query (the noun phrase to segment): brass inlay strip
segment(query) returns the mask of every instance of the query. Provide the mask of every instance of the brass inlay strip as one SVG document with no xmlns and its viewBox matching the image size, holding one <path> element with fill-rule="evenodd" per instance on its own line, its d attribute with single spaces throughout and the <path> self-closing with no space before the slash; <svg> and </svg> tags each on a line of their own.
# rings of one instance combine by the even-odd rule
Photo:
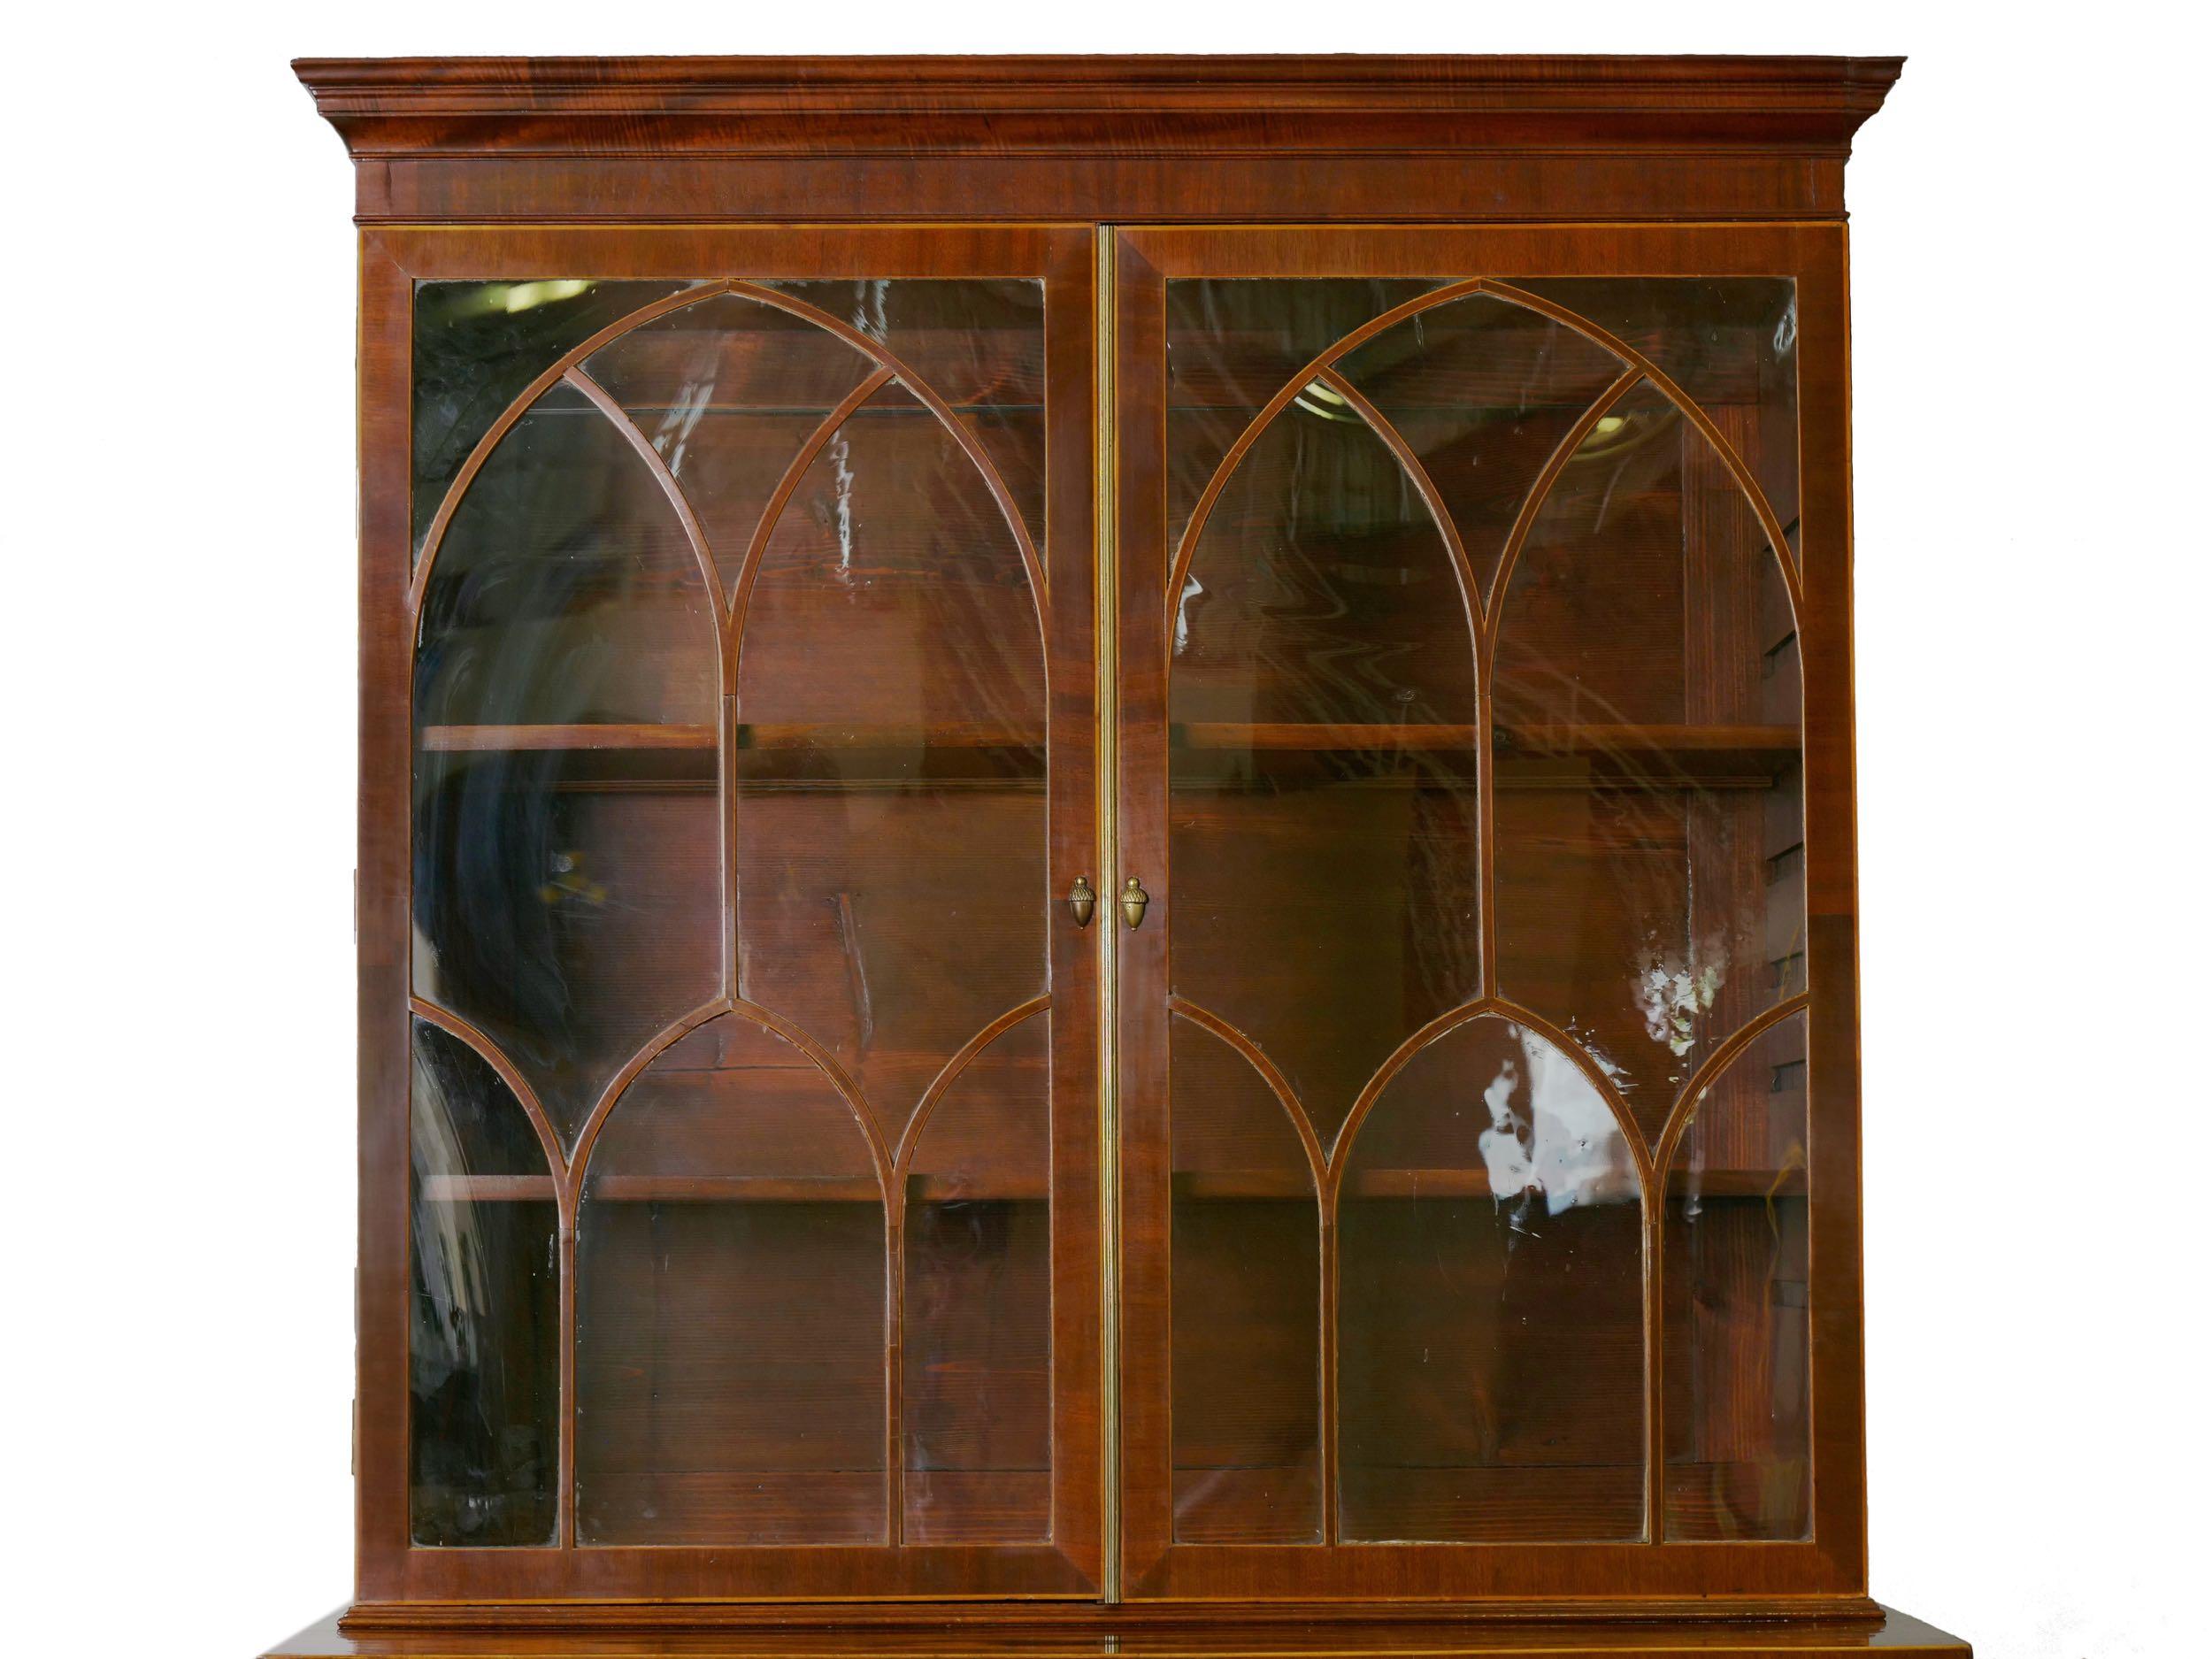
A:
<svg viewBox="0 0 2212 1659">
<path fill-rule="evenodd" d="M 1116 541 L 1118 470 L 1115 421 L 1116 319 L 1115 230 L 1102 225 L 1096 234 L 1094 300 L 1095 336 L 1094 426 L 1094 620 L 1097 720 L 1094 765 L 1099 867 L 1102 886 L 1111 892 L 1120 864 L 1118 828 L 1118 624 Z M 1119 1351 L 1120 1302 L 1120 1192 L 1117 948 L 1120 929 L 1110 925 L 1097 930 L 1102 1313 L 1101 1447 L 1103 1600 L 1111 1604 L 1122 1600 L 1120 1465 L 1121 1442 Z"/>
</svg>

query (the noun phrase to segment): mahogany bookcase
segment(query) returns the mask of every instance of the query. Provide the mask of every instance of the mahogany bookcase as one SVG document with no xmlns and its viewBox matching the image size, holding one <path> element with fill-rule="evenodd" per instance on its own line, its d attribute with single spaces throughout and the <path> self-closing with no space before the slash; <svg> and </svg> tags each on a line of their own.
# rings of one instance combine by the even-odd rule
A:
<svg viewBox="0 0 2212 1659">
<path fill-rule="evenodd" d="M 1901 69 L 1893 58 L 307 59 L 296 66 L 357 163 L 361 396 L 360 1230 L 357 1600 L 282 1654 L 950 1653 L 1965 1653 L 1963 1645 L 1868 1600 L 1863 1439 L 1845 157 Z"/>
</svg>

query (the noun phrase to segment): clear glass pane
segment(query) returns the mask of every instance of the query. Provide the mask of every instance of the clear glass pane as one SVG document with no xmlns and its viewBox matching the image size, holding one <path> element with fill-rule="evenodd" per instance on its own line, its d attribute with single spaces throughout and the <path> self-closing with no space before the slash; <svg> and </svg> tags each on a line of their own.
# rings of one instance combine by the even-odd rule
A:
<svg viewBox="0 0 2212 1659">
<path fill-rule="evenodd" d="M 1637 278 L 1516 279 L 1513 284 L 1563 305 L 1626 342 L 1653 362 L 1708 413 L 1749 467 L 1787 533 L 1798 517 L 1797 334 L 1795 281 L 1787 278 Z"/>
<path fill-rule="evenodd" d="M 793 1046 L 740 1014 L 711 1019 L 661 1053 L 626 1090 L 593 1147 L 580 1209 L 577 1256 L 577 1540 L 588 1544 L 881 1542 L 887 1536 L 886 1233 L 881 1190 L 865 1133 L 823 1072 Z"/>
<path fill-rule="evenodd" d="M 726 591 L 733 585 L 781 477 L 831 412 L 879 365 L 858 349 L 804 319 L 748 298 L 725 296 L 683 308 L 618 338 L 592 355 L 583 366 L 627 413 L 674 475 L 702 527 Z"/>
<path fill-rule="evenodd" d="M 1252 1064 L 1219 1036 L 1180 1017 L 1171 1021 L 1172 1116 L 1172 1408 L 1174 1535 L 1184 1543 L 1317 1543 L 1321 1538 L 1319 1377 L 1319 1214 L 1310 1164 L 1294 1121 Z"/>
<path fill-rule="evenodd" d="M 415 991 L 488 1032 L 533 1085 L 559 1134 L 572 1140 L 605 1083 L 651 1034 L 716 993 L 721 959 L 715 916 L 720 864 L 713 778 L 718 678 L 715 606 L 679 519 L 643 462 L 599 410 L 565 385 L 549 391 L 507 434 L 476 476 L 438 548 L 423 599 L 415 681 Z"/>
<path fill-rule="evenodd" d="M 1809 1536 L 1810 1504 L 1807 1036 L 1805 1016 L 1796 1013 L 1761 1033 L 1701 1096 L 1667 1175 L 1663 1246 L 1666 1536 L 1677 1540 L 1795 1540 Z"/>
<path fill-rule="evenodd" d="M 906 1182 L 902 1380 L 906 1540 L 911 1543 L 1018 1542 L 1047 1540 L 1051 1533 L 1049 1025 L 1041 1013 L 1005 1031 L 974 1057 L 935 1103 L 914 1150 Z"/>
<path fill-rule="evenodd" d="M 1386 417 L 1414 450 L 1447 506 L 1486 596 L 1513 525 L 1540 473 L 1581 414 L 1624 371 L 1620 361 L 1573 331 L 1525 308 L 1479 295 L 1417 313 L 1357 348 L 1339 365 L 1348 380 Z"/>
<path fill-rule="evenodd" d="M 1018 541 L 976 467 L 935 417 L 895 387 L 856 412 L 806 475 L 775 528 L 747 606 L 737 666 L 736 934 L 741 995 L 803 1025 L 856 1078 L 887 1140 L 895 1141 L 940 1068 L 991 1021 L 1047 989 L 1045 692 L 1040 619 Z"/>
<path fill-rule="evenodd" d="M 442 1546 L 548 1545 L 555 1538 L 558 1397 L 558 1245 L 554 1183 L 541 1143 L 523 1109 L 488 1062 L 449 1033 L 418 1019 L 413 1025 L 411 1141 L 411 1313 L 410 1343 L 411 1534 L 416 1544 Z"/>
<path fill-rule="evenodd" d="M 1323 280 L 1182 280 L 1167 283 L 1167 361 L 1170 386 L 1166 454 L 1169 546 L 1181 539 L 1192 509 L 1230 446 L 1287 380 L 1351 331 L 1435 285 L 1423 280 L 1346 279 Z"/>
<path fill-rule="evenodd" d="M 844 1543 L 1041 1540 L 1050 1532 L 1048 1024 L 1041 1015 L 1002 1033 L 949 1088 L 912 1159 L 902 1251 L 895 1263 L 882 1187 L 930 1082 L 977 1033 L 1046 990 L 1044 652 L 1022 529 L 1042 542 L 1044 487 L 1042 286 L 1038 281 L 803 283 L 698 300 L 611 338 L 579 365 L 627 419 L 557 384 L 519 417 L 452 509 L 426 582 L 417 677 L 415 989 L 488 1032 L 542 1101 L 557 1134 L 576 1140 L 612 1079 L 660 1031 L 720 994 L 756 999 L 662 1051 L 630 1086 L 592 1144 L 576 1244 L 576 1525 L 582 1543 Z M 426 285 L 419 380 L 450 393 L 424 512 L 522 385 L 626 312 L 684 286 L 576 283 Z M 723 662 L 721 588 L 741 606 L 739 666 Z M 895 355 L 899 377 L 832 422 L 881 372 Z"/>
<path fill-rule="evenodd" d="M 1802 818 L 1794 628 L 1781 569 L 1730 473 L 1693 426 L 1653 389 L 1638 388 L 1598 424 L 1551 490 L 1508 581 L 1493 667 L 1499 977 L 1503 994 L 1563 1026 L 1598 1057 L 1653 1138 L 1686 1080 L 1717 1042 L 1804 983 L 1802 883 L 1770 879 L 1773 859 L 1799 857 Z"/>
<path fill-rule="evenodd" d="M 1474 631 L 1451 557 L 1434 521 L 1389 449 L 1356 416 L 1293 405 L 1249 450 L 1207 518 L 1175 616 L 1170 683 L 1170 853 L 1175 887 L 1171 988 L 1246 1032 L 1286 1075 L 1326 1141 L 1377 1065 L 1427 1019 L 1480 994 Z"/>
<path fill-rule="evenodd" d="M 986 452 L 1005 483 L 1037 547 L 1044 546 L 1044 349 L 1042 284 L 1029 280 L 869 280 L 857 281 L 775 281 L 761 285 L 817 308 L 881 346 L 949 407 Z"/>
<path fill-rule="evenodd" d="M 595 334 L 645 305 L 683 290 L 685 283 L 539 279 L 419 282 L 414 291 L 412 395 L 413 534 L 418 553 L 436 511 L 465 460 L 496 419 L 537 376 Z"/>
<path fill-rule="evenodd" d="M 1348 1540 L 1527 1541 L 1634 1539 L 1642 1536 L 1644 1432 L 1640 1203 L 1634 1157 L 1604 1102 L 1575 1064 L 1532 1031 L 1487 1016 L 1455 1026 L 1414 1056 L 1385 1089 L 1348 1150 L 1340 1204 L 1339 1404 L 1340 1535 Z"/>
</svg>

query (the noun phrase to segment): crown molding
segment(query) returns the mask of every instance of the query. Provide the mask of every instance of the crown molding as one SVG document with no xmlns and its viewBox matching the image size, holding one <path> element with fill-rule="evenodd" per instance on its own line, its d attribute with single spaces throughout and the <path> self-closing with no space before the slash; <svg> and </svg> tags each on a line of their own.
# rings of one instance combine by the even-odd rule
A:
<svg viewBox="0 0 2212 1659">
<path fill-rule="evenodd" d="M 961 150 L 994 153 L 1357 152 L 1365 150 L 1648 152 L 1734 151 L 1839 157 L 1899 75 L 1902 58 L 1776 57 L 1339 57 L 479 58 L 296 60 L 293 68 L 357 158 L 468 155 L 849 154 Z"/>
</svg>

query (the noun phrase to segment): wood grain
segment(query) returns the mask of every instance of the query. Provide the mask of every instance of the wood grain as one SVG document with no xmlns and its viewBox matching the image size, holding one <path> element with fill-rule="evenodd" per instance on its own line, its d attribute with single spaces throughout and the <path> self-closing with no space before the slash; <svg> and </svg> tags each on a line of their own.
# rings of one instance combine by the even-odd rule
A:
<svg viewBox="0 0 2212 1659">
<path fill-rule="evenodd" d="M 1961 1652 L 1866 1601 L 1843 160 L 1898 59 L 305 59 L 297 67 L 356 160 L 362 258 L 361 1173 L 357 1595 L 350 1633 L 326 1627 L 299 1652 Z M 470 481 L 563 376 L 615 424 L 673 512 L 655 547 L 741 590 L 720 641 L 718 705 L 593 714 L 425 713 L 419 753 L 444 767 L 550 764 L 589 856 L 649 842 L 664 854 L 697 841 L 718 902 L 670 913 L 623 946 L 618 1016 L 581 1014 L 572 1154 L 547 1113 L 532 1112 L 549 1174 L 441 1177 L 433 1204 L 544 1206 L 564 1223 L 558 1242 L 563 1319 L 572 1326 L 580 1266 L 611 1345 L 565 1352 L 558 1548 L 413 1549 L 408 1544 L 408 1028 L 414 640 L 435 564 Z M 1169 719 L 1165 614 L 1228 477 L 1269 420 L 1319 379 L 1403 468 L 1474 626 L 1478 704 L 1394 724 L 1298 718 Z M 1509 1344 L 1442 1311 L 1482 1301 L 1473 1241 L 1402 1304 L 1386 1268 L 1509 1196 L 1438 1133 L 1361 1137 L 1392 1079 L 1477 1015 L 1494 1014 L 1561 1045 L 1620 1126 L 1643 1201 L 1610 1258 L 1628 1275 L 1527 1349 L 1560 1386 L 1494 1432 L 1419 1396 L 1411 1366 L 1363 1371 L 1340 1429 L 1348 1325 L 1356 1348 L 1418 1340 L 1502 1399 Z M 938 663 L 975 705 L 901 707 L 879 651 L 841 656 L 831 610 L 784 586 L 783 642 L 757 646 L 741 714 L 737 640 L 779 524 L 841 427 L 882 417 L 918 456 L 931 422 L 972 467 L 1010 542 L 1004 580 L 972 562 L 969 655 L 1041 641 L 1041 698 L 987 663 Z M 1701 894 L 1773 872 L 1765 932 L 1754 942 L 1783 976 L 1771 996 L 1732 984 L 1675 1093 L 1630 1098 L 1548 998 L 1632 917 L 1588 906 L 1574 936 L 1525 942 L 1501 979 L 1496 917 L 1631 855 L 1694 870 Z M 1582 664 L 1620 708 L 1586 719 L 1489 704 L 1505 635 L 1553 639 L 1593 623 L 1586 595 L 1517 600 L 1502 614 L 1547 511 L 1607 511 L 1650 520 L 1652 492 L 1595 490 L 1566 460 L 1616 404 L 1660 396 L 1710 453 L 1686 462 L 1678 521 L 1690 573 L 1654 608 L 1677 625 L 1677 685 L 1617 638 Z M 476 444 L 411 558 L 409 349 L 416 281 L 578 275 L 703 285 L 659 300 L 554 364 Z M 1360 837 L 1405 828 L 1424 852 L 1480 866 L 1468 978 L 1313 1080 L 1276 1033 L 1315 993 L 1300 936 L 1363 926 Z M 1286 365 L 1245 337 L 1179 392 L 1238 440 L 1215 457 L 1168 454 L 1164 285 L 1171 279 L 1371 277 L 1425 288 L 1322 358 Z M 732 342 L 705 418 L 775 433 L 777 464 L 733 463 L 733 518 L 698 509 L 641 423 L 682 402 L 687 357 L 643 324 L 733 296 L 812 324 L 810 354 Z M 1749 276 L 1795 284 L 1798 442 L 1746 340 L 1731 334 L 1689 368 L 1635 319 L 1594 323 L 1551 282 Z M 767 283 L 956 277 L 1045 285 L 1042 357 L 1002 329 L 962 356 L 889 350 L 833 311 Z M 1802 1228 L 1809 1536 L 1739 1541 L 1762 1512 L 1787 1532 L 1797 1509 L 1762 1509 L 1758 1298 Z M 1386 373 L 1349 356 L 1396 323 L 1486 295 L 1593 342 L 1621 366 L 1610 390 L 1524 349 L 1394 362 Z M 1276 1138 L 1233 1115 L 1189 1140 L 1169 1102 L 1169 1045 L 1179 1027 L 1245 1070 Z M 1257 877 L 1336 867 L 1270 917 L 1209 903 L 1189 855 L 1179 900 L 1172 832 L 1203 825 Z M 1801 1019 L 1805 1156 L 1764 1149 L 1736 1061 Z M 849 1031 L 851 953 L 809 956 L 822 930 L 864 923 L 910 941 L 864 966 L 908 978 L 912 1020 Z M 1665 1188 L 1709 1094 L 1711 1130 L 1697 1145 L 1703 1306 L 1667 1263 Z M 1447 479 L 1484 458 L 1449 411 L 1502 397 L 1539 416 L 1508 467 Z M 973 959 L 1033 961 L 1041 901 L 1042 977 L 949 969 L 917 941 L 959 887 Z M 717 1018 L 736 1015 L 791 1052 L 718 1076 L 685 1060 Z M 1057 899 L 1079 873 L 1109 896 L 1131 875 L 1154 911 L 1132 933 L 1105 902 L 1079 931 Z M 1270 798 L 1366 766 L 1338 815 L 1302 833 Z M 1194 1407 L 1169 1363 L 1179 1332 L 1243 1377 Z M 717 1392 L 780 1342 L 813 1382 L 776 1404 L 772 1388 Z M 1211 948 L 1231 1001 L 1171 1000 L 1171 961 Z M 646 1156 L 623 1148 L 621 1101 L 656 1102 L 667 1131 Z M 415 1004 L 501 1056 L 527 1029 Z M 1754 599 L 1698 596 L 1736 582 L 1745 558 L 1770 546 L 1777 579 Z M 1102 1051 L 1119 1099 L 1120 1141 L 1099 1141 Z M 1103 657 L 1094 597 L 1141 623 Z M 915 499 L 885 519 L 901 548 L 944 498 Z M 671 1441 L 656 1389 L 707 1402 Z M 1410 803 L 1463 786 L 1472 830 Z M 1702 1418 L 1676 1440 L 1660 1425 L 1694 1381 Z M 631 1247 L 579 1264 L 577 1219 Z M 714 1104 L 741 1087 L 776 1120 L 772 1133 Z M 1168 479 L 1204 497 L 1187 526 L 1167 523 Z M 1655 805 L 1592 819 L 1581 805 L 1639 793 Z M 1423 1626 L 1445 1609 L 1532 1622 Z M 1762 806 L 1802 777 L 1801 819 Z M 1048 1100 L 1048 1125 L 1018 1125 L 1010 1102 Z M 1101 676 L 1118 708 L 1102 765 Z M 1170 797 L 1170 757 L 1207 788 Z M 827 1101 L 841 1127 L 817 1133 L 802 1108 Z"/>
</svg>

